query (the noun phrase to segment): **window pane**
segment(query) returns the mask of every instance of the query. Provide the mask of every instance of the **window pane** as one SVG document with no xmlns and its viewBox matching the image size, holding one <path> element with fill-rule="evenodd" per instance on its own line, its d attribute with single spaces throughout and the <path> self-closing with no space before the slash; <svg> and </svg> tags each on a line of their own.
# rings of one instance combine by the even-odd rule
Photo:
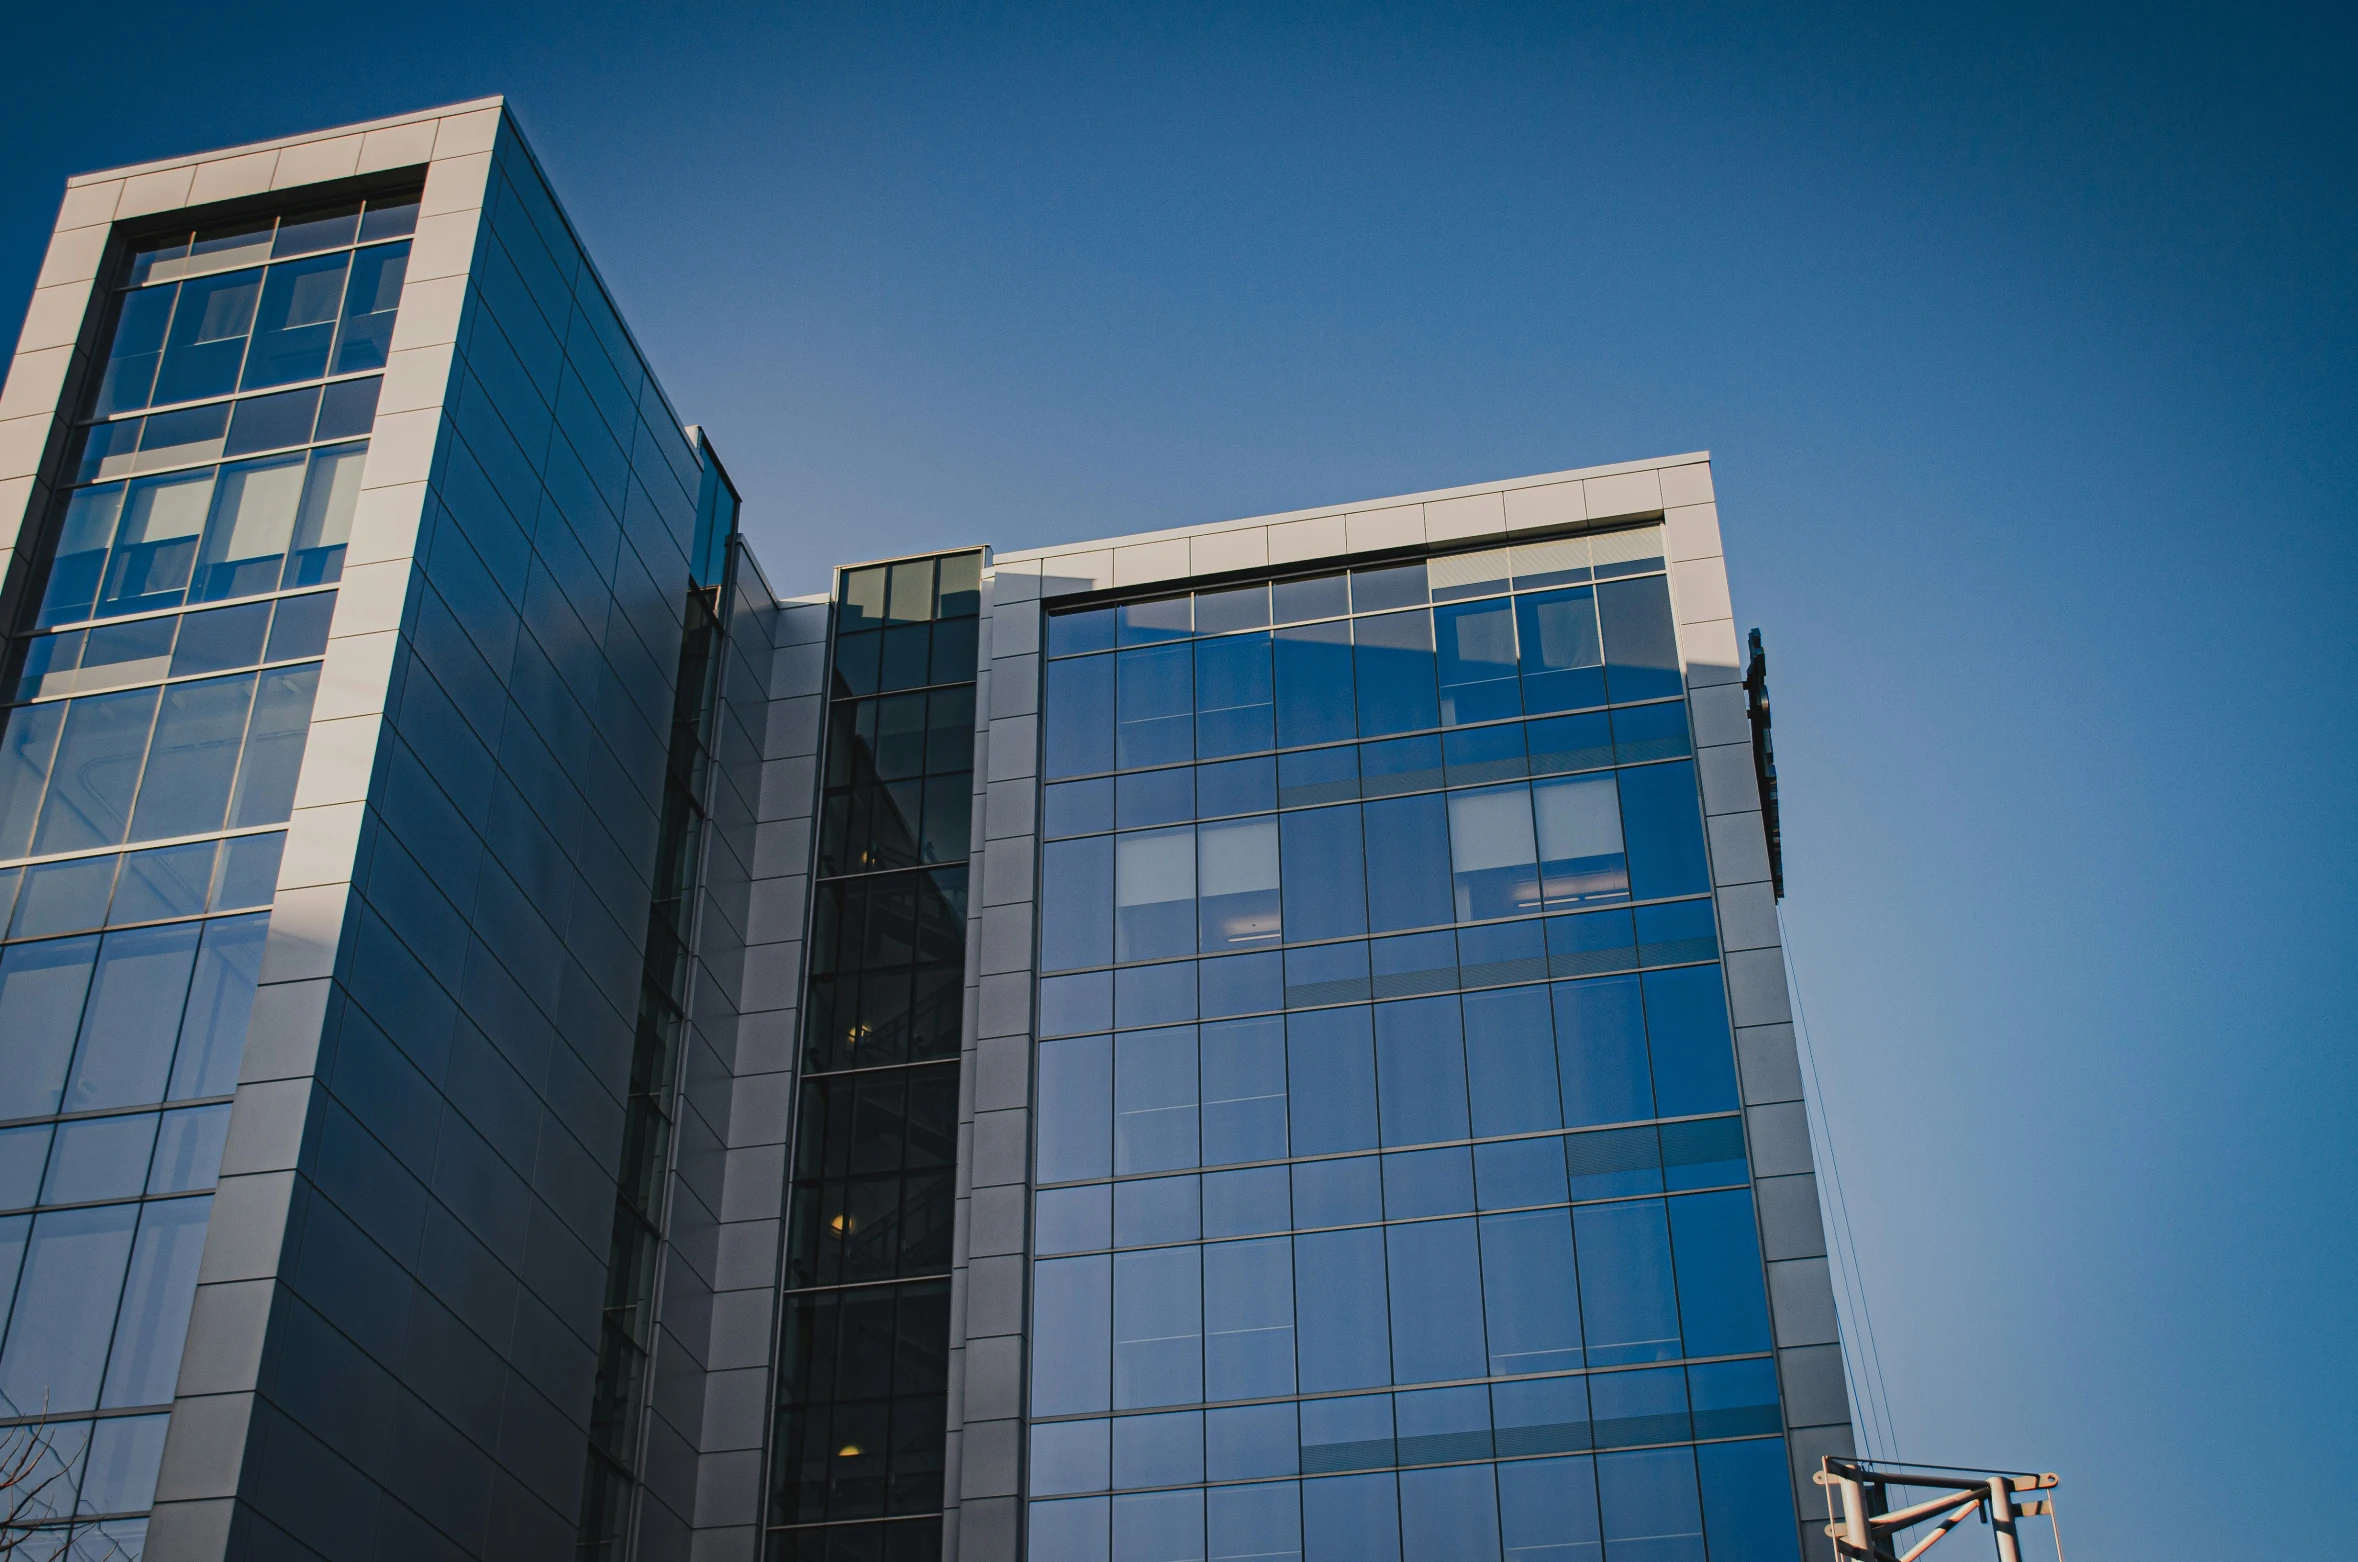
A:
<svg viewBox="0 0 2358 1562">
<path fill-rule="evenodd" d="M 1493 1467 L 1479 1464 L 1402 1472 L 1400 1477 L 1401 1535 L 1404 1556 L 1418 1558 L 1422 1562 L 1498 1562 L 1500 1554 Z"/>
<path fill-rule="evenodd" d="M 1027 1562 L 1106 1562 L 1108 1552 L 1109 1500 L 1103 1496 L 1073 1500 L 1030 1503 Z"/>
<path fill-rule="evenodd" d="M 1596 1445 L 1600 1448 L 1638 1446 L 1685 1440 L 1693 1435 L 1689 1413 L 1685 1371 L 1675 1367 L 1644 1371 L 1595 1374 L 1589 1380 Z"/>
<path fill-rule="evenodd" d="M 1276 819 L 1267 817 L 1197 827 L 1202 949 L 1211 952 L 1273 944 L 1281 938 L 1282 924 L 1279 888 L 1279 831 Z"/>
<path fill-rule="evenodd" d="M 1116 959 L 1125 960 L 1148 959 L 1195 952 L 1195 842 L 1193 828 L 1117 835 L 1115 859 Z"/>
<path fill-rule="evenodd" d="M 264 637 L 271 623 L 271 606 L 267 603 L 252 603 L 241 606 L 188 614 L 179 619 L 179 632 L 172 651 L 170 674 L 176 677 L 245 668 L 263 660 Z"/>
<path fill-rule="evenodd" d="M 101 1405 L 112 1407 L 170 1403 L 187 1332 L 211 1198 L 163 1200 L 145 1205 L 130 1265 Z"/>
<path fill-rule="evenodd" d="M 1357 805 L 1290 813 L 1281 817 L 1281 882 L 1283 889 L 1283 920 L 1286 936 L 1297 941 L 1361 934 L 1367 930 L 1360 810 Z"/>
<path fill-rule="evenodd" d="M 1512 718 L 1521 714 L 1512 603 L 1503 599 L 1434 610 L 1438 660 L 1441 717 L 1444 723 L 1455 725 Z"/>
<path fill-rule="evenodd" d="M 1481 784 L 1523 778 L 1529 771 L 1523 725 L 1513 724 L 1449 733 L 1445 740 L 1447 782 L 1453 786 Z"/>
<path fill-rule="evenodd" d="M 1294 1239 L 1299 1386 L 1305 1392 L 1381 1386 L 1391 1380 L 1390 1331 L 1386 1302 L 1383 1233 L 1379 1227 L 1301 1235 Z"/>
<path fill-rule="evenodd" d="M 1573 1134 L 1562 1142 L 1571 1197 L 1575 1200 L 1610 1198 L 1663 1190 L 1659 1136 L 1655 1127 L 1649 1125 Z"/>
<path fill-rule="evenodd" d="M 1374 1012 L 1382 1140 L 1388 1146 L 1461 1139 L 1468 1135 L 1466 1080 L 1459 1002 L 1454 995 L 1375 1005 Z"/>
<path fill-rule="evenodd" d="M 1797 1562 L 1796 1527 L 1786 1447 L 1781 1437 L 1705 1445 L 1695 1450 L 1701 1479 L 1702 1508 L 1712 1562 Z"/>
<path fill-rule="evenodd" d="M 1556 1128 L 1561 1122 L 1557 1066 L 1547 992 L 1538 986 L 1465 995 L 1463 1006 L 1473 1134 L 1482 1136 Z"/>
<path fill-rule="evenodd" d="M 1042 1043 L 1039 1049 L 1040 1124 L 1037 1173 L 1041 1181 L 1052 1182 L 1107 1175 L 1111 1172 L 1111 1122 L 1112 1050 L 1110 1038 L 1101 1036 Z"/>
<path fill-rule="evenodd" d="M 275 886 L 286 838 L 285 831 L 271 834 L 236 838 L 223 842 L 213 884 L 211 910 L 224 911 L 268 906 L 274 898 Z"/>
<path fill-rule="evenodd" d="M 1371 1395 L 1348 1398 L 1311 1400 L 1300 1407 L 1302 1467 L 1308 1471 L 1323 1472 L 1376 1468 L 1398 1462 L 1399 1450 L 1395 1432 L 1393 1395 Z"/>
<path fill-rule="evenodd" d="M 1046 1261 L 1035 1265 L 1033 1312 L 1034 1345 L 1032 1410 L 1037 1416 L 1104 1411 L 1110 1407 L 1111 1381 L 1110 1257 L 1098 1256 Z"/>
<path fill-rule="evenodd" d="M 1782 1428 L 1775 1361 L 1765 1356 L 1751 1359 L 1696 1364 L 1686 1369 L 1697 1437 L 1703 1439 L 1777 1433 Z"/>
<path fill-rule="evenodd" d="M 1205 1395 L 1212 1399 L 1246 1399 L 1288 1394 L 1294 1387 L 1292 1243 L 1283 1237 L 1270 1240 L 1214 1244 L 1203 1249 L 1206 1308 Z"/>
<path fill-rule="evenodd" d="M 1365 830 L 1383 868 L 1369 879 L 1369 924 L 1375 931 L 1448 924 L 1453 918 L 1447 805 L 1440 793 L 1368 803 L 1365 807 Z"/>
<path fill-rule="evenodd" d="M 1591 1365 L 1604 1366 L 1676 1359 L 1680 1353 L 1677 1306 L 1674 1297 L 1667 1226 L 1660 1200 L 1645 1200 L 1628 1203 L 1585 1206 L 1574 1211 L 1585 1340 Z"/>
<path fill-rule="evenodd" d="M 216 1186 L 232 1107 L 228 1103 L 163 1113 L 146 1190 L 153 1194 L 191 1191 Z"/>
<path fill-rule="evenodd" d="M 1311 578 L 1276 582 L 1273 588 L 1273 623 L 1288 624 L 1343 615 L 1349 612 L 1347 579 L 1339 573 Z"/>
<path fill-rule="evenodd" d="M 1614 703 L 1674 696 L 1684 693 L 1666 579 L 1660 575 L 1598 584 L 1596 591 L 1606 659 L 1606 680 Z"/>
<path fill-rule="evenodd" d="M 380 376 L 357 380 L 342 381 L 323 387 L 319 396 L 319 411 L 315 433 L 309 436 L 323 440 L 361 437 L 371 433 L 383 383 Z"/>
<path fill-rule="evenodd" d="M 0 1208 L 20 1208 L 37 1204 L 52 1132 L 51 1125 L 43 1124 L 0 1130 Z M 0 1293 L 14 1285 L 13 1257 L 0 1265 Z M 4 1326 L 4 1316 L 0 1316 L 0 1326 Z"/>
<path fill-rule="evenodd" d="M 0 1366 L 0 1403 L 59 1412 L 95 1407 L 139 1206 L 122 1204 L 47 1213 L 35 1219 Z"/>
<path fill-rule="evenodd" d="M 181 1026 L 168 1099 L 178 1100 L 228 1094 L 234 1089 L 257 983 L 268 920 L 267 915 L 220 919 L 206 923 Z"/>
<path fill-rule="evenodd" d="M 1592 1462 L 1584 1457 L 1506 1463 L 1498 1467 L 1498 1491 L 1505 1562 L 1598 1562 L 1602 1555 Z"/>
<path fill-rule="evenodd" d="M 1184 761 L 1192 757 L 1192 650 L 1185 646 L 1166 646 L 1118 654 L 1117 761 L 1122 769 Z"/>
<path fill-rule="evenodd" d="M 49 1422 L 44 1426 L 41 1444 L 34 1449 L 23 1485 L 30 1489 L 21 1512 L 14 1515 L 20 1522 L 29 1523 L 70 1515 L 74 1509 L 75 1489 L 92 1428 L 90 1421 Z M 54 1562 L 66 1554 L 60 1545 L 65 1536 L 61 1530 L 36 1531 L 37 1540 L 12 1556 L 12 1562 Z M 42 1549 L 42 1540 L 59 1549 Z"/>
<path fill-rule="evenodd" d="M 1210 1410 L 1206 1415 L 1206 1464 L 1211 1480 L 1227 1480 L 1296 1474 L 1300 1465 L 1297 1407 L 1288 1403 Z"/>
<path fill-rule="evenodd" d="M 192 595 L 193 600 L 208 601 L 277 590 L 283 561 L 297 522 L 305 485 L 306 459 L 300 455 L 225 467 L 220 472 Z"/>
<path fill-rule="evenodd" d="M 157 1123 L 155 1113 L 74 1121 L 57 1126 L 40 1202 L 55 1204 L 89 1202 L 136 1197 L 145 1184 Z"/>
<path fill-rule="evenodd" d="M 352 244 L 360 210 L 358 201 L 298 213 L 282 218 L 274 235 L 273 254 L 277 256 L 299 255 Z"/>
<path fill-rule="evenodd" d="M 1504 1375 L 1576 1369 L 1583 1364 L 1580 1308 L 1569 1211 L 1559 1209 L 1483 1217 L 1480 1224 L 1483 1295 L 1487 1321 L 1489 1373 Z M 1543 1142 L 1561 1165 L 1561 1154 L 1551 1142 Z"/>
<path fill-rule="evenodd" d="M 1044 849 L 1042 875 L 1041 969 L 1051 971 L 1106 964 L 1113 958 L 1114 922 L 1112 899 L 1115 846 L 1111 837 L 1049 843 Z"/>
<path fill-rule="evenodd" d="M 1598 774 L 1535 782 L 1531 787 L 1545 903 L 1551 909 L 1624 899 L 1630 891 L 1623 849 L 1621 813 L 1612 775 Z"/>
<path fill-rule="evenodd" d="M 1279 630 L 1274 639 L 1277 735 L 1280 746 L 1289 747 L 1346 739 L 1354 735 L 1355 724 L 1349 623 L 1332 622 Z"/>
<path fill-rule="evenodd" d="M 130 838 L 136 840 L 206 833 L 220 829 L 231 791 L 256 680 L 250 675 L 166 686 L 149 750 Z"/>
<path fill-rule="evenodd" d="M 1292 1481 L 1212 1489 L 1206 1493 L 1208 1554 L 1213 1562 L 1291 1562 L 1301 1556 L 1299 1487 Z"/>
<path fill-rule="evenodd" d="M 1114 1315 L 1114 1407 L 1120 1408 L 1189 1403 L 1203 1398 L 1201 1289 L 1198 1248 L 1185 1247 L 1115 1255 L 1113 1267 Z"/>
<path fill-rule="evenodd" d="M 1685 1447 L 1599 1455 L 1596 1462 L 1602 1524 L 1609 1559 L 1619 1562 L 1703 1562 L 1704 1556 L 1692 1450 Z"/>
<path fill-rule="evenodd" d="M 86 632 L 75 686 L 85 691 L 153 682 L 167 675 L 177 618 L 157 617 L 99 626 Z"/>
<path fill-rule="evenodd" d="M 1360 1156 L 1298 1163 L 1291 1168 L 1293 1217 L 1298 1230 L 1374 1222 L 1382 1220 L 1382 1192 L 1376 1156 Z"/>
<path fill-rule="evenodd" d="M 1376 1088 L 1369 1015 L 1365 1008 L 1338 1008 L 1290 1016 L 1287 1021 L 1291 1136 L 1295 1155 L 1315 1155 L 1372 1147 L 1377 1143 Z"/>
<path fill-rule="evenodd" d="M 76 492 L 63 522 L 39 618 L 42 627 L 89 617 L 103 578 L 107 552 L 116 531 L 126 488 L 120 484 Z"/>
<path fill-rule="evenodd" d="M 1384 1215 L 1393 1220 L 1411 1220 L 1419 1215 L 1471 1215 L 1474 1211 L 1474 1160 L 1462 1143 L 1453 1149 L 1416 1149 L 1384 1157 Z"/>
<path fill-rule="evenodd" d="M 1418 610 L 1356 620 L 1354 630 L 1359 732 L 1367 736 L 1418 730 L 1439 725 L 1439 712 L 1434 680 L 1433 630 L 1430 611 Z"/>
<path fill-rule="evenodd" d="M 71 702 L 53 769 L 53 778 L 35 833 L 33 851 L 42 854 L 113 844 L 123 839 L 158 693 L 152 688 Z"/>
<path fill-rule="evenodd" d="M 168 1415 L 113 1417 L 94 1423 L 78 1509 L 85 1514 L 127 1513 L 148 1509 L 152 1504 L 169 1419 Z M 111 1549 L 102 1542 L 90 1548 L 92 1557 L 137 1556 L 140 1549 L 135 1541 L 125 1549 Z M 103 1530 L 80 1532 L 94 1542 L 109 1531 Z"/>
<path fill-rule="evenodd" d="M 1112 830 L 1114 826 L 1114 785 L 1112 779 L 1101 778 L 1053 785 L 1044 788 L 1044 833 L 1052 839 Z"/>
<path fill-rule="evenodd" d="M 333 373 L 346 373 L 384 367 L 411 246 L 405 242 L 356 251 L 344 301 L 342 326 L 336 348 Z"/>
<path fill-rule="evenodd" d="M 1114 657 L 1100 656 L 1053 663 L 1047 670 L 1043 757 L 1048 777 L 1057 777 L 1101 772 L 1114 769 Z"/>
<path fill-rule="evenodd" d="M 1643 979 L 1657 1108 L 1661 1115 L 1676 1116 L 1731 1110 L 1739 1104 L 1726 998 L 1717 964 L 1646 973 Z"/>
<path fill-rule="evenodd" d="M 1535 868 L 1530 788 L 1518 784 L 1449 794 L 1448 802 L 1457 917 L 1461 920 L 1477 920 L 1538 910 L 1540 890 Z"/>
<path fill-rule="evenodd" d="M 1613 762 L 1607 714 L 1599 711 L 1526 723 L 1531 770 L 1536 776 L 1601 768 Z"/>
<path fill-rule="evenodd" d="M 1625 976 L 1559 984 L 1553 988 L 1557 1056 L 1562 1089 L 1564 1122 L 1572 1126 L 1641 1120 L 1655 1115 L 1650 1071 L 1638 981 L 1635 977 Z"/>
<path fill-rule="evenodd" d="M 99 940 L 93 936 L 13 945 L 0 954 L 0 1036 L 7 1037 L 10 1066 L 0 1070 L 0 1118 L 29 1117 L 57 1111 Z"/>
<path fill-rule="evenodd" d="M 1196 965 L 1189 961 L 1125 968 L 1116 974 L 1115 1024 L 1122 1028 L 1176 1024 L 1197 1019 Z"/>
<path fill-rule="evenodd" d="M 1029 1490 L 1038 1494 L 1054 1495 L 1105 1490 L 1109 1480 L 1109 1423 L 1102 1420 L 1042 1424 L 1032 1428 Z"/>
<path fill-rule="evenodd" d="M 171 286 L 134 290 L 123 297 L 104 375 L 93 410 L 99 417 L 148 405 L 176 292 Z"/>
<path fill-rule="evenodd" d="M 366 445 L 362 444 L 312 452 L 283 588 L 289 589 L 328 583 L 339 579 L 357 500 Z"/>
<path fill-rule="evenodd" d="M 1725 1355 L 1769 1350 L 1771 1341 L 1751 1195 L 1746 1189 L 1681 1197 L 1669 1202 L 1678 1270 L 1678 1287 L 1687 1356 Z"/>
<path fill-rule="evenodd" d="M 1675 701 L 1629 708 L 1613 712 L 1611 720 L 1617 762 L 1625 765 L 1691 755 L 1684 701 Z"/>
<path fill-rule="evenodd" d="M 1284 1022 L 1275 1015 L 1204 1025 L 1200 1032 L 1203 1160 L 1207 1164 L 1276 1159 L 1287 1155 L 1286 1118 L 1287 1097 Z"/>
<path fill-rule="evenodd" d="M 211 501 L 215 474 L 210 469 L 133 482 L 126 491 L 121 518 L 97 608 L 105 616 L 176 606 L 184 599 Z"/>
<path fill-rule="evenodd" d="M 1273 740 L 1274 688 L 1269 635 L 1260 632 L 1200 642 L 1195 648 L 1196 752 L 1203 757 L 1253 753 L 1271 747 Z"/>
<path fill-rule="evenodd" d="M 1591 588 L 1582 587 L 1516 597 L 1523 706 L 1531 714 L 1586 708 L 1605 703 L 1602 654 Z"/>
<path fill-rule="evenodd" d="M 1482 1283 L 1475 1222 L 1469 1219 L 1414 1222 L 1386 1227 L 1394 1381 L 1403 1383 L 1483 1376 L 1486 1371 L 1483 1326 Z"/>
<path fill-rule="evenodd" d="M 351 257 L 342 253 L 271 266 L 262 289 L 252 344 L 241 379 L 242 388 L 253 389 L 317 378 L 326 371 Z"/>
<path fill-rule="evenodd" d="M 63 702 L 42 706 L 20 707 L 0 717 L 5 729 L 0 729 L 0 857 L 25 856 L 67 707 Z"/>
<path fill-rule="evenodd" d="M 103 924 L 118 857 L 107 855 L 36 864 L 25 869 L 9 930 L 12 937 L 28 938 L 95 928 Z"/>
<path fill-rule="evenodd" d="M 235 386 L 262 287 L 263 271 L 258 268 L 191 280 L 183 284 L 170 328 L 154 401 L 168 403 L 228 394 Z"/>
<path fill-rule="evenodd" d="M 318 663 L 261 674 L 231 803 L 230 826 L 237 827 L 283 822 L 289 818 L 312 707 L 320 675 Z"/>
<path fill-rule="evenodd" d="M 1396 1562 L 1401 1557 L 1395 1476 L 1375 1473 L 1302 1482 L 1304 1562 Z"/>
<path fill-rule="evenodd" d="M 1080 1188 L 1052 1189 L 1040 1193 L 1036 1201 L 1035 1247 L 1042 1254 L 1085 1252 L 1111 1246 L 1111 1209 L 1110 1188 L 1106 1184 Z"/>
<path fill-rule="evenodd" d="M 63 1109 L 80 1111 L 161 1101 L 172 1061 L 173 1041 L 187 993 L 202 924 L 178 923 L 111 933 L 102 943 Z"/>
<path fill-rule="evenodd" d="M 1114 1170 L 1121 1173 L 1183 1169 L 1198 1164 L 1196 1031 L 1191 1025 L 1127 1033 L 1116 1038 Z"/>
<path fill-rule="evenodd" d="M 1628 839 L 1630 888 L 1634 898 L 1647 899 L 1705 893 L 1710 885 L 1693 763 L 1689 760 L 1618 771 L 1620 803 Z"/>
</svg>

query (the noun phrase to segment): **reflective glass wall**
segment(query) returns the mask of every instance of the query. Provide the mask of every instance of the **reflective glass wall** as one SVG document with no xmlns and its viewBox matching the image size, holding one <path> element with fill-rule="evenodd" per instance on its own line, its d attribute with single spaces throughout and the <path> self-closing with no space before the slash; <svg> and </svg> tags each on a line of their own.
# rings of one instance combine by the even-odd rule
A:
<svg viewBox="0 0 2358 1562">
<path fill-rule="evenodd" d="M 414 190 L 134 240 L 106 303 L 102 380 L 88 394 L 68 456 L 68 491 L 41 547 L 47 572 L 0 676 L 0 1020 L 0 1424 L 35 1425 L 50 1475 L 27 1517 L 55 1522 L 34 1545 L 73 1545 L 92 1554 L 137 1554 L 157 1469 L 254 994 L 271 901 L 419 198 Z"/>
<path fill-rule="evenodd" d="M 771 1475 L 769 1557 L 775 1562 L 930 1562 L 940 1555 L 958 1099 L 981 553 L 966 552 L 844 572 L 838 608 L 792 1177 Z"/>
<path fill-rule="evenodd" d="M 1795 1555 L 1794 1517 L 1701 813 L 1657 526 L 1050 614 L 1044 709 L 1029 1530 L 1034 1562 L 1255 1557 L 1749 1562 Z"/>
</svg>

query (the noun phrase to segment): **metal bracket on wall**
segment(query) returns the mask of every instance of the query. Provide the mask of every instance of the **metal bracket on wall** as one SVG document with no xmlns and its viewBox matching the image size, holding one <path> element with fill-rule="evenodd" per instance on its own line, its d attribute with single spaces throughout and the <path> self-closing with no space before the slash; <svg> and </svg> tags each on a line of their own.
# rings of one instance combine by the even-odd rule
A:
<svg viewBox="0 0 2358 1562">
<path fill-rule="evenodd" d="M 1749 636 L 1750 661 L 1744 682 L 1752 738 L 1753 756 L 1774 894 L 1780 901 L 1785 893 L 1781 845 L 1781 826 L 1771 730 L 1771 711 L 1766 679 L 1766 659 L 1760 630 L 1754 627 Z"/>
</svg>

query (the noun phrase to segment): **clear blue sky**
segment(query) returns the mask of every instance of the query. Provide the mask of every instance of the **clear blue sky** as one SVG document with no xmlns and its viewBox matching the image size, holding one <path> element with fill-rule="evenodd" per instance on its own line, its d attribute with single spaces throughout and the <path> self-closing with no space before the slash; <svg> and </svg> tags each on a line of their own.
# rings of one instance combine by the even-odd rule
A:
<svg viewBox="0 0 2358 1562">
<path fill-rule="evenodd" d="M 504 91 L 679 407 L 709 427 L 747 495 L 747 525 L 781 589 L 817 588 L 826 562 L 984 539 L 1015 547 L 1700 448 L 1713 451 L 1740 615 L 1764 628 L 1774 661 L 1794 942 L 1902 1455 L 2059 1469 L 2073 1562 L 2342 1554 L 2348 1527 L 2328 1496 L 2358 1481 L 2358 1168 L 2353 1167 L 2353 373 L 2358 204 L 2345 10 L 2030 7 L 1931 17 L 1889 7 L 992 7 L 441 5 L 394 7 L 37 8 L 12 16 L 0 76 L 0 325 L 12 333 L 67 173 Z"/>
</svg>

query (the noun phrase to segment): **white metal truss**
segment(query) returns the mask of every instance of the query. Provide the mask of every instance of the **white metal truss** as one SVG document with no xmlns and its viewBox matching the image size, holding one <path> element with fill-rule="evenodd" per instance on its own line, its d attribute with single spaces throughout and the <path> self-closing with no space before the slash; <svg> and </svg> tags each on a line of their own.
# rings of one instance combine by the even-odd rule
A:
<svg viewBox="0 0 2358 1562">
<path fill-rule="evenodd" d="M 2016 1501 L 2016 1494 L 2051 1491 L 2060 1483 L 2057 1474 L 1966 1474 L 1827 1456 L 1813 1481 L 1840 1495 L 1841 1515 L 1826 1527 L 1838 1557 L 1848 1562 L 1915 1562 L 1966 1519 L 1979 1516 L 1992 1528 L 1999 1562 L 2023 1562 L 2017 1519 L 2055 1514 L 2052 1497 Z M 1897 1552 L 1894 1536 L 1929 1521 L 1935 1526 L 1905 1553 Z M 1903 1506 L 1891 1506 L 1893 1487 L 1931 1490 L 1938 1494 Z"/>
</svg>

